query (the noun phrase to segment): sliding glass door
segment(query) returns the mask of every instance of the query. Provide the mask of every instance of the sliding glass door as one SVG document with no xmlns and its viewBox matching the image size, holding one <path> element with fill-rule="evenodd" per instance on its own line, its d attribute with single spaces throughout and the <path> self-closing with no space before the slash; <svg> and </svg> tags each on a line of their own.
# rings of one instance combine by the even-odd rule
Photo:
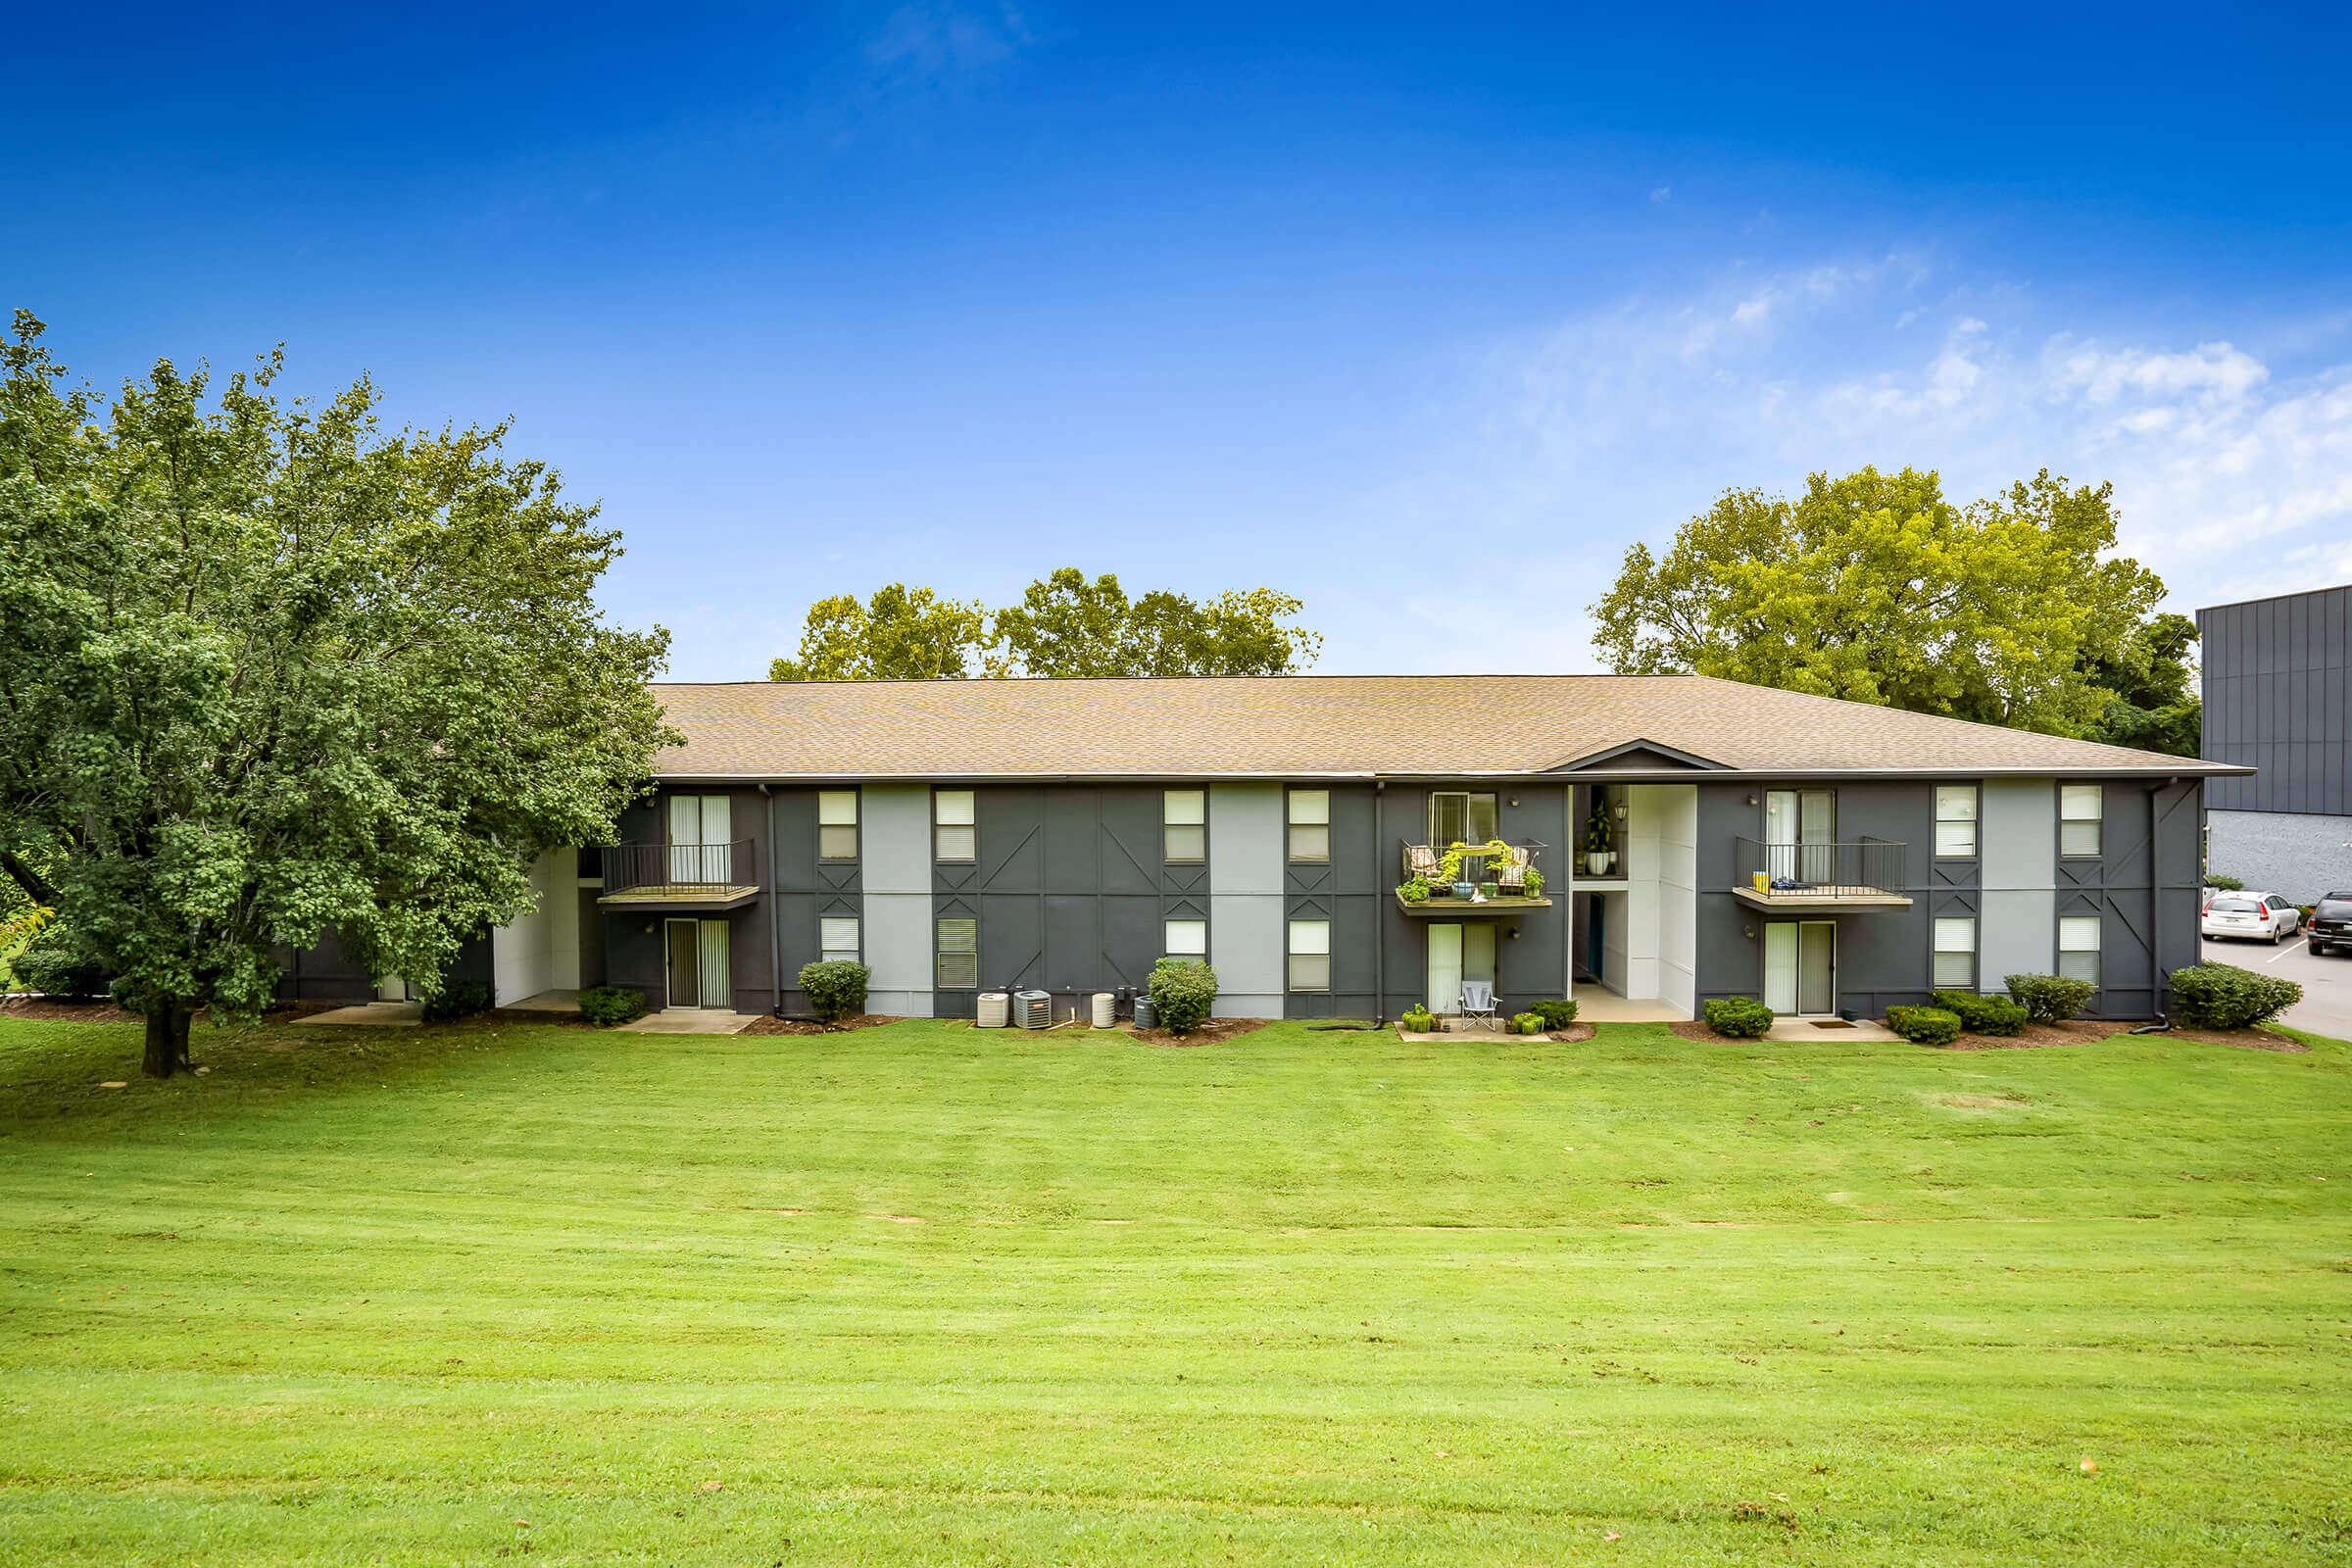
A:
<svg viewBox="0 0 2352 1568">
<path fill-rule="evenodd" d="M 729 923 L 723 920 L 669 919 L 665 924 L 667 1006 L 729 1008 L 733 1007 L 729 953 Z"/>
<path fill-rule="evenodd" d="M 1776 1013 L 1824 1016 L 1837 1011 L 1836 959 L 1836 923 L 1825 921 L 1768 921 L 1764 928 L 1765 947 L 1763 1001 Z"/>
<path fill-rule="evenodd" d="M 1766 868 L 1776 885 L 1788 882 L 1817 884 L 1835 881 L 1836 797 L 1832 790 L 1768 790 L 1765 794 Z"/>
<path fill-rule="evenodd" d="M 1496 932 L 1493 921 L 1440 922 L 1427 926 L 1427 1004 L 1432 1011 L 1444 1015 L 1459 1012 L 1463 982 L 1484 982 L 1491 988 L 1496 984 Z"/>
</svg>

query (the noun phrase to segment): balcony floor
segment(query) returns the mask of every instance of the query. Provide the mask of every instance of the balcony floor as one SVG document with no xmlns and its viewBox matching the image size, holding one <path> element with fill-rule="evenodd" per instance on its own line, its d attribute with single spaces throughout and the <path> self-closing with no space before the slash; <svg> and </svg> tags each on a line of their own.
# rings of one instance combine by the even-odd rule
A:
<svg viewBox="0 0 2352 1568">
<path fill-rule="evenodd" d="M 1408 902 L 1398 895 L 1396 902 L 1408 916 L 1457 918 L 1465 914 L 1486 915 L 1504 915 L 1528 909 L 1549 907 L 1552 902 L 1548 897 L 1516 897 L 1502 896 L 1483 901 L 1434 896 L 1419 904 Z"/>
<path fill-rule="evenodd" d="M 732 909 L 752 903 L 759 895 L 759 887 L 752 885 L 653 885 L 630 888 L 599 896 L 598 906 L 611 909 L 710 912 Z"/>
<path fill-rule="evenodd" d="M 1831 912 L 1908 907 L 1914 901 L 1908 896 L 1883 889 L 1855 887 L 1814 890 L 1794 889 L 1756 890 L 1751 886 L 1735 886 L 1731 891 L 1743 902 L 1756 908 L 1777 912 Z"/>
</svg>

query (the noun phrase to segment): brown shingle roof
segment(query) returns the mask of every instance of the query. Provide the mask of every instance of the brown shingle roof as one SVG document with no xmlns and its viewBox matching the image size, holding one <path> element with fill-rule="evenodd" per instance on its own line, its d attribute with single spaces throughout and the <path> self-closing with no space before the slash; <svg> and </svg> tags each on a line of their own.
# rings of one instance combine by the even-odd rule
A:
<svg viewBox="0 0 2352 1568">
<path fill-rule="evenodd" d="M 663 778 L 889 778 L 1460 775 L 1541 773 L 1639 741 L 1738 769 L 1782 772 L 1933 771 L 1945 773 L 2112 771 L 2182 774 L 2229 770 L 2217 764 L 1696 676 L 1466 675 L 1460 676 L 1327 676 L 808 683 L 658 684 L 655 690 L 687 742 L 657 760 Z"/>
</svg>

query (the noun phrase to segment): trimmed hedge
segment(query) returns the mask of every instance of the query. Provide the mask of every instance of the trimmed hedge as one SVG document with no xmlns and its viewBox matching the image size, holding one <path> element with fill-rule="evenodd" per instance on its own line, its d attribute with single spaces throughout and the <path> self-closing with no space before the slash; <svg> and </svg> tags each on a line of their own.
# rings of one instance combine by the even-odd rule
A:
<svg viewBox="0 0 2352 1568">
<path fill-rule="evenodd" d="M 492 999 L 489 987 L 479 981 L 468 981 L 446 987 L 422 1003 L 422 1019 L 429 1023 L 449 1022 L 488 1010 Z"/>
<path fill-rule="evenodd" d="M 1178 1034 L 1190 1032 L 1207 1019 L 1218 993 L 1218 983 L 1212 967 L 1198 959 L 1162 957 L 1154 965 L 1147 985 L 1161 1027 Z"/>
<path fill-rule="evenodd" d="M 612 1026 L 631 1021 L 645 1014 L 647 1004 L 643 993 L 630 988 L 613 986 L 601 986 L 582 990 L 576 1004 L 583 1019 L 594 1024 Z"/>
<path fill-rule="evenodd" d="M 1514 1015 L 1511 1021 L 1513 1032 L 1525 1036 L 1537 1036 L 1545 1032 L 1546 1026 L 1543 1017 L 1535 1011 L 1528 1011 Z"/>
<path fill-rule="evenodd" d="M 1716 1034 L 1731 1038 L 1752 1039 L 1764 1037 L 1776 1018 L 1774 1012 L 1758 1000 L 1744 998 L 1718 998 L 1709 1000 L 1704 1006 L 1704 1020 Z"/>
<path fill-rule="evenodd" d="M 1945 1046 L 1956 1040 L 1962 1031 L 1962 1020 L 1959 1014 L 1947 1008 L 1934 1006 L 1898 1005 L 1887 1008 L 1886 1024 L 1893 1032 L 1914 1043 L 1931 1046 Z"/>
<path fill-rule="evenodd" d="M 799 972 L 799 984 L 816 1017 L 828 1024 L 865 1011 L 870 974 L 866 966 L 854 960 L 827 960 L 805 964 Z"/>
<path fill-rule="evenodd" d="M 110 995 L 112 978 L 104 967 L 75 954 L 65 928 L 53 923 L 41 931 L 9 962 L 19 982 L 27 989 L 54 998 L 98 998 Z"/>
<path fill-rule="evenodd" d="M 2045 974 L 2013 974 L 2004 977 L 2004 983 L 2012 998 L 2025 1008 L 2031 1020 L 2037 1022 L 2060 1022 L 2074 1018 L 2088 1004 L 2097 990 L 2094 984 L 2081 979 Z"/>
<path fill-rule="evenodd" d="M 1578 1012 L 1578 1003 L 1573 1000 L 1540 1000 L 1531 1004 L 1529 1010 L 1539 1016 L 1547 1030 L 1567 1027 L 1575 1022 Z"/>
<path fill-rule="evenodd" d="M 2028 1021 L 2027 1008 L 2009 997 L 1954 991 L 1934 992 L 1934 1005 L 1957 1014 L 1967 1031 L 1989 1036 L 2017 1036 Z"/>
<path fill-rule="evenodd" d="M 2302 999 L 2304 989 L 2297 983 L 2223 963 L 2205 963 L 2173 969 L 2169 979 L 2180 1021 L 2193 1027 L 2220 1029 L 2245 1028 L 2268 1020 Z"/>
</svg>

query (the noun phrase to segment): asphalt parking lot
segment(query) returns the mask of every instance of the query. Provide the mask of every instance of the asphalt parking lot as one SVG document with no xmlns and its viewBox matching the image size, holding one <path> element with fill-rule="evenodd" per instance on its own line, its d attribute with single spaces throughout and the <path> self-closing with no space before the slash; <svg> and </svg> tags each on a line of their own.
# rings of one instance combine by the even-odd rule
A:
<svg viewBox="0 0 2352 1568">
<path fill-rule="evenodd" d="M 2341 1039 L 2352 1038 L 2352 956 L 2314 956 L 2301 934 L 2276 947 L 2264 941 L 2203 939 L 2202 957 L 2206 961 L 2227 963 L 2295 981 L 2304 987 L 2304 1000 L 2281 1016 L 2281 1023 Z"/>
</svg>

